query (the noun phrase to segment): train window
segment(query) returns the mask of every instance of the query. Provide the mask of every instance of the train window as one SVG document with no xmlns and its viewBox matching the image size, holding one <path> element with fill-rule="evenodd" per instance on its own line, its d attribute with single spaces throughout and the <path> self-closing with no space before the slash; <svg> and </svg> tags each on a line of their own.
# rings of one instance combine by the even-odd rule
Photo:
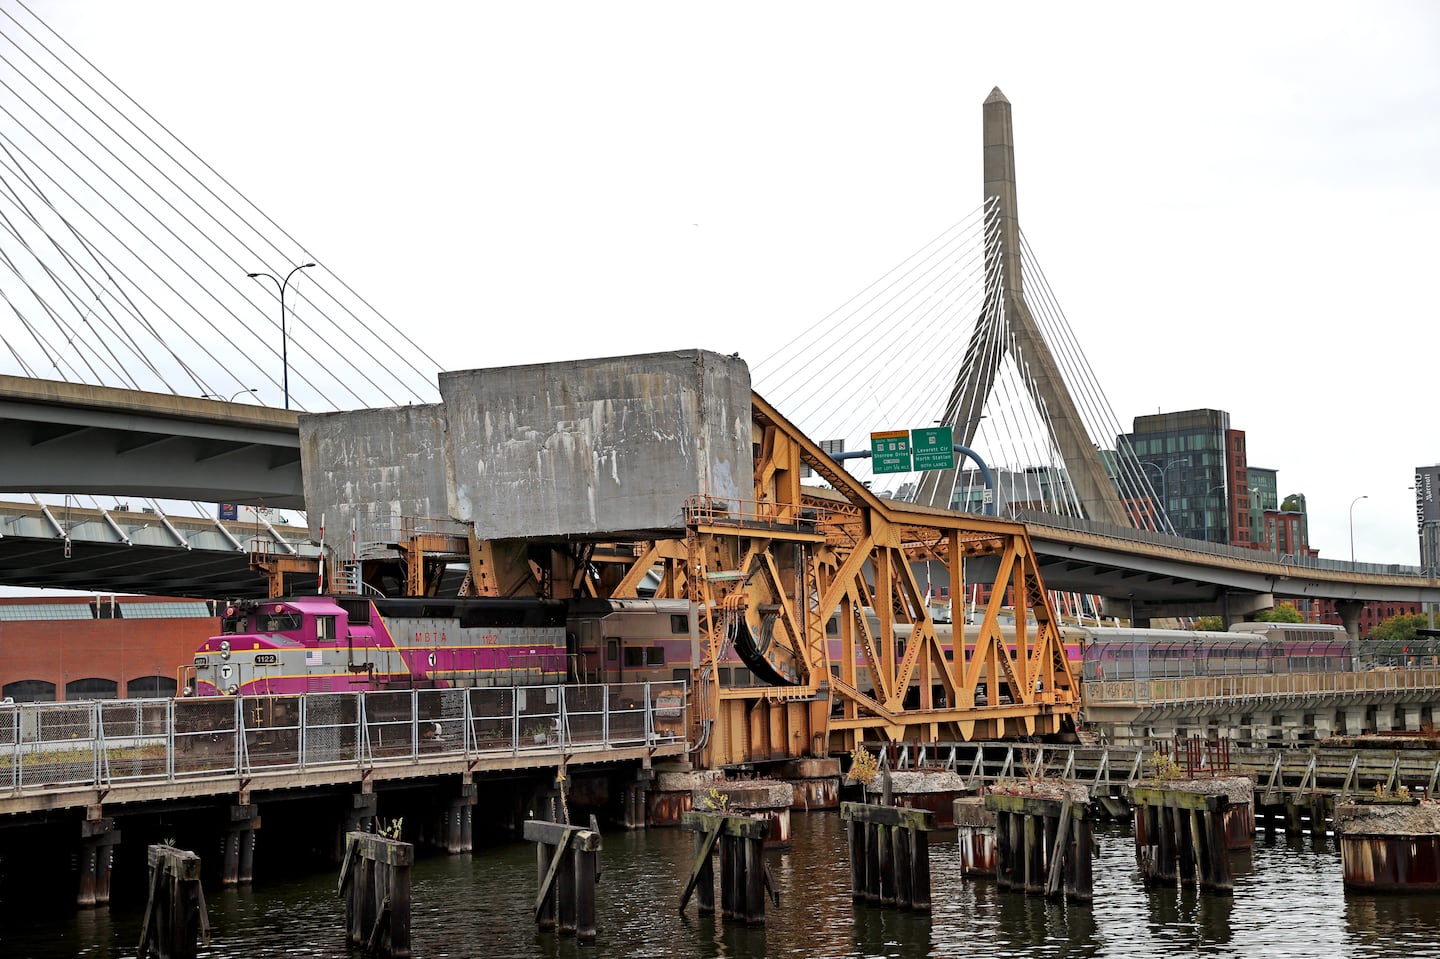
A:
<svg viewBox="0 0 1440 959">
<path fill-rule="evenodd" d="M 679 635 L 688 635 L 690 631 L 688 614 L 671 614 L 670 619 L 670 626 L 672 634 Z"/>
<path fill-rule="evenodd" d="M 617 661 L 619 657 L 619 651 L 620 641 L 616 638 L 606 638 L 606 661 L 612 663 Z"/>
<path fill-rule="evenodd" d="M 664 665 L 664 651 L 663 647 L 657 646 L 646 647 L 646 665 Z"/>
<path fill-rule="evenodd" d="M 334 641 L 337 635 L 336 622 L 337 617 L 333 616 L 316 616 L 316 636 L 318 641 Z"/>
<path fill-rule="evenodd" d="M 690 678 L 690 671 L 687 669 L 672 669 L 672 680 L 681 681 L 688 681 Z"/>
<path fill-rule="evenodd" d="M 261 617 L 261 632 L 280 632 L 297 630 L 301 624 L 301 617 L 297 614 L 288 613 L 270 615 Z"/>
<path fill-rule="evenodd" d="M 635 647 L 634 646 L 624 648 L 624 660 L 623 665 L 626 667 L 637 667 L 645 665 L 645 647 Z"/>
<path fill-rule="evenodd" d="M 839 622 L 837 616 L 833 616 L 826 622 L 826 637 L 832 637 L 839 636 L 840 632 Z"/>
</svg>

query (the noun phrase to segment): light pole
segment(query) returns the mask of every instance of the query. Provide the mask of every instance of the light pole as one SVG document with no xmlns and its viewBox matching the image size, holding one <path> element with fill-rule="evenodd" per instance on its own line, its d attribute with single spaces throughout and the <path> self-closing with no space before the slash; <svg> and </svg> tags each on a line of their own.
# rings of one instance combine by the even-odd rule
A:
<svg viewBox="0 0 1440 959">
<path fill-rule="evenodd" d="M 1349 508 L 1349 526 L 1350 546 L 1351 560 L 1352 566 L 1355 562 L 1354 543 L 1353 516 L 1353 511 L 1355 503 L 1362 499 L 1368 498 L 1368 495 L 1363 494 L 1353 499 Z"/>
<path fill-rule="evenodd" d="M 227 402 L 234 403 L 236 398 L 240 395 L 248 394 L 258 394 L 258 388 L 247 388 L 239 391 L 232 395 Z M 202 394 L 200 398 L 213 398 L 218 400 L 222 398 L 220 394 Z"/>
<path fill-rule="evenodd" d="M 1168 501 L 1167 482 L 1168 470 L 1175 465 L 1188 465 L 1192 462 L 1188 456 L 1170 461 L 1162 467 L 1156 463 L 1148 461 L 1139 461 L 1142 468 L 1146 466 L 1156 468 L 1161 480 L 1161 489 L 1160 493 L 1161 503 L 1161 509 L 1168 524 L 1169 520 L 1168 513 Z"/>
<path fill-rule="evenodd" d="M 283 281 L 268 272 L 254 272 L 246 274 L 250 278 L 267 277 L 277 284 L 279 291 L 281 327 L 282 339 L 282 373 L 284 400 L 284 408 L 289 410 L 288 373 L 288 341 L 284 309 L 284 298 L 285 290 L 291 278 L 298 271 L 316 266 L 316 263 L 306 263 L 297 266 L 288 273 Z"/>
</svg>

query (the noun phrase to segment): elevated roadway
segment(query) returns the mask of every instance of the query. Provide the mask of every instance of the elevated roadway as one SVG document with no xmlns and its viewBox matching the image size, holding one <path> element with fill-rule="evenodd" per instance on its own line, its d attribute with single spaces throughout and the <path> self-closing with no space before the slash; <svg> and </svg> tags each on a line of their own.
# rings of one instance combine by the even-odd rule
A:
<svg viewBox="0 0 1440 959">
<path fill-rule="evenodd" d="M 6 451 L 0 493 L 52 492 L 231 502 L 304 509 L 304 495 L 297 413 L 244 404 L 0 375 L 0 448 Z M 1273 605 L 1277 596 L 1335 600 L 1345 608 L 1369 601 L 1440 603 L 1440 581 L 1413 567 L 1346 563 L 1243 549 L 1029 511 L 1015 517 L 1026 525 L 1048 588 L 1105 596 L 1109 613 L 1136 620 L 1214 614 L 1239 617 Z M 319 552 L 301 529 L 165 517 L 154 514 L 0 503 L 0 585 L 216 597 L 264 596 L 264 580 L 250 568 L 249 555 L 255 549 L 306 555 Z"/>
<path fill-rule="evenodd" d="M 198 398 L 0 375 L 0 449 L 4 449 L 4 468 L 0 470 L 0 493 L 46 492 L 256 504 L 277 508 L 304 509 L 297 412 Z"/>
</svg>

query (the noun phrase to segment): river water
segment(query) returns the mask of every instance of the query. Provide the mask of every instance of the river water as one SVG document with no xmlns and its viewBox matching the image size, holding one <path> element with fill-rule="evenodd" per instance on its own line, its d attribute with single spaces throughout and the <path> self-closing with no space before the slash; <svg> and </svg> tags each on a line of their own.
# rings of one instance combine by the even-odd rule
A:
<svg viewBox="0 0 1440 959">
<path fill-rule="evenodd" d="M 750 928 L 696 915 L 693 900 L 683 918 L 676 909 L 693 857 L 693 834 L 672 828 L 604 835 L 603 878 L 597 890 L 598 940 L 593 947 L 535 930 L 530 911 L 536 884 L 535 847 L 522 843 L 478 851 L 472 856 L 424 856 L 413 869 L 413 948 L 415 957 L 826 957 L 1172 957 L 1440 957 L 1440 896 L 1371 896 L 1345 892 L 1334 839 L 1257 839 L 1253 852 L 1232 854 L 1235 886 L 1233 898 L 1178 888 L 1148 889 L 1138 880 L 1127 826 L 1100 827 L 1093 903 L 1082 907 L 998 890 L 992 882 L 961 879 L 954 834 L 938 833 L 931 844 L 933 914 L 921 916 L 852 903 L 843 827 L 837 813 L 795 813 L 791 848 L 768 853 L 781 893 L 780 906 L 768 905 L 766 926 Z M 234 889 L 206 888 L 213 944 L 200 955 L 212 957 L 347 957 L 341 900 L 335 891 L 337 869 Z M 0 902 L 0 956 L 14 957 L 135 957 L 143 903 L 117 889 L 117 902 L 107 909 L 44 916 Z"/>
</svg>

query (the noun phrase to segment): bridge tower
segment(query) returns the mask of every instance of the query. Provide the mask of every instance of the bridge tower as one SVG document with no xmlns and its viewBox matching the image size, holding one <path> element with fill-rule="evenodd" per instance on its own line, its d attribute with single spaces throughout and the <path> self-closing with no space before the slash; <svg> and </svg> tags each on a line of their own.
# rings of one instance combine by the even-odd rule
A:
<svg viewBox="0 0 1440 959">
<path fill-rule="evenodd" d="M 1045 411 L 1052 435 L 1086 516 L 1128 527 L 1129 519 L 1065 383 L 1059 367 L 1027 303 L 1024 290 L 1018 214 L 1011 104 L 997 86 L 983 103 L 985 197 L 987 206 L 994 204 L 999 227 L 995 244 L 986 250 L 986 286 L 982 316 L 977 323 L 941 418 L 952 427 L 956 442 L 971 447 L 1003 353 L 1027 374 L 1023 377 L 1036 408 Z M 915 501 L 948 509 L 957 478 L 956 470 L 927 472 L 920 484 Z"/>
</svg>

